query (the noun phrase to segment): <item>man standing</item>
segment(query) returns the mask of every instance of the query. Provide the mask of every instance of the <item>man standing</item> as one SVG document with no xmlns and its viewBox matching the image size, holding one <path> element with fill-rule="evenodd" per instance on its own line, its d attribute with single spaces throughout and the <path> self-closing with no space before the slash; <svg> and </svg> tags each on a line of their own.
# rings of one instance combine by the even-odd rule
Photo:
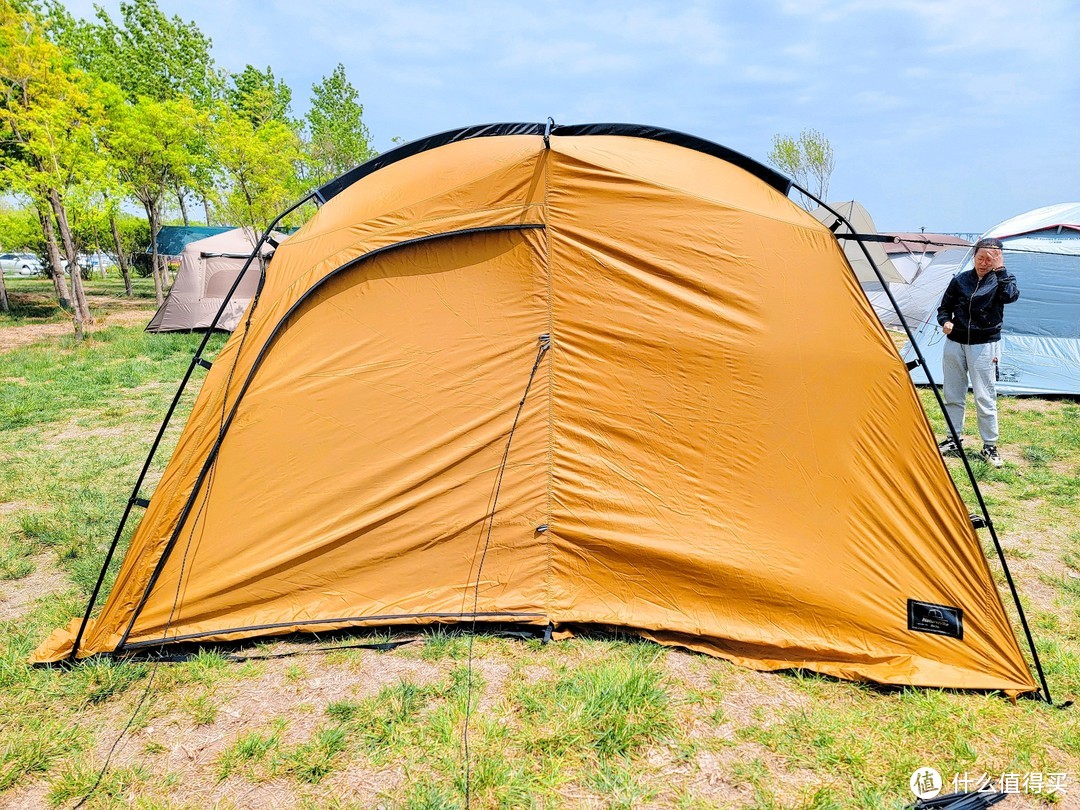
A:
<svg viewBox="0 0 1080 810">
<path fill-rule="evenodd" d="M 958 435 L 963 431 L 966 396 L 969 378 L 974 395 L 979 432 L 983 442 L 982 458 L 998 469 L 1004 464 L 997 450 L 998 430 L 996 395 L 996 377 L 1000 337 L 1005 305 L 1020 298 L 1015 278 L 1006 270 L 1002 255 L 1003 244 L 1000 240 L 989 238 L 978 241 L 974 249 L 974 268 L 957 274 L 949 283 L 938 309 L 938 321 L 946 338 L 943 357 L 943 389 L 946 412 Z M 943 455 L 960 453 L 961 449 L 950 435 L 938 445 Z"/>
</svg>

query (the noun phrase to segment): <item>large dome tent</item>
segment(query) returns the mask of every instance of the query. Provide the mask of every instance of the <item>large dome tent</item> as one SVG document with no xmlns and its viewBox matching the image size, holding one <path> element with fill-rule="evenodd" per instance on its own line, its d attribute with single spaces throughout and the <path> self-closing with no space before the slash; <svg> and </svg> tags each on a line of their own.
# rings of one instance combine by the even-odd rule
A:
<svg viewBox="0 0 1080 810">
<path fill-rule="evenodd" d="M 950 478 L 904 363 L 869 305 L 833 233 L 787 198 L 788 179 L 738 153 L 679 132 L 629 125 L 503 124 L 455 130 L 388 152 L 318 190 L 319 213 L 277 250 L 262 280 L 260 294 L 212 365 L 174 454 L 150 499 L 101 611 L 54 632 L 33 656 L 39 662 L 124 653 L 188 641 L 208 642 L 354 627 L 498 622 L 573 632 L 578 627 L 616 627 L 762 669 L 806 668 L 842 678 L 1023 693 L 1036 691 L 966 508 Z"/>
</svg>

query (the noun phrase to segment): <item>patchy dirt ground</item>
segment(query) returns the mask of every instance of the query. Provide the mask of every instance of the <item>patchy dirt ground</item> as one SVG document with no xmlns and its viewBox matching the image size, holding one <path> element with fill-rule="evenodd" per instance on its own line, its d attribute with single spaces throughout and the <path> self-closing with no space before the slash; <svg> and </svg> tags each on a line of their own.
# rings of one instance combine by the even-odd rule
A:
<svg viewBox="0 0 1080 810">
<path fill-rule="evenodd" d="M 0 581 L 0 621 L 14 620 L 23 614 L 34 600 L 62 590 L 68 585 L 68 577 L 56 566 L 54 553 L 37 554 L 30 559 L 35 569 L 28 575 L 20 579 Z M 1 509 L 6 504 L 0 504 Z"/>
<path fill-rule="evenodd" d="M 59 323 L 33 324 L 0 328 L 0 351 L 7 351 L 44 340 L 74 333 L 73 325 L 67 321 Z M 153 316 L 155 310 L 138 308 L 111 312 L 97 317 L 94 324 L 88 330 L 92 332 L 114 325 L 133 325 L 141 323 L 148 323 Z M 145 301 L 138 301 L 139 306 L 145 306 Z"/>
</svg>

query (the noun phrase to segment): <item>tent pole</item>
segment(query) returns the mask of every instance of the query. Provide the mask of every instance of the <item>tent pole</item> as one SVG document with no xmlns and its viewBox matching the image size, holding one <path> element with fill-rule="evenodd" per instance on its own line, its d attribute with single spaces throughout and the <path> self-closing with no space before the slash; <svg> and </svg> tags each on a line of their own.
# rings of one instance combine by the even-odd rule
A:
<svg viewBox="0 0 1080 810">
<path fill-rule="evenodd" d="M 1000 561 L 1024 631 L 1042 687 L 1045 702 L 1052 705 L 1052 699 L 1048 684 L 1020 598 L 1008 564 L 979 486 L 966 455 L 961 451 L 960 456 L 974 492 Z M 934 379 L 912 331 L 900 312 L 900 308 L 889 287 L 862 240 L 856 240 L 877 277 L 901 323 L 911 345 L 925 374 L 943 415 L 951 437 L 957 446 L 961 446 L 959 431 L 948 415 L 940 390 Z M 835 216 L 855 233 L 855 229 L 845 217 L 813 194 L 794 182 L 793 187 L 823 207 Z"/>
<path fill-rule="evenodd" d="M 73 644 L 69 658 L 74 661 L 113 557 L 118 546 L 133 507 L 141 504 L 138 494 L 174 413 L 196 367 L 200 365 L 210 368 L 201 358 L 216 326 L 223 314 L 243 276 L 276 225 L 286 216 L 314 197 L 312 192 L 280 214 L 264 232 L 228 291 L 221 305 L 206 331 L 176 392 L 154 439 L 150 450 L 136 481 L 90 597 Z M 265 268 L 260 268 L 260 291 L 265 275 Z"/>
</svg>

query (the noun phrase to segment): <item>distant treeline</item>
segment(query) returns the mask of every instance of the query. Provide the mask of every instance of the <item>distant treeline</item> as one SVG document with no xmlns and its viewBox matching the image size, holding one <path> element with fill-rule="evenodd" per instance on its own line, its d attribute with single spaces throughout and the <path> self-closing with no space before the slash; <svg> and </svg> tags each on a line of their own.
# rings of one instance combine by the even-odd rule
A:
<svg viewBox="0 0 1080 810">
<path fill-rule="evenodd" d="M 267 67 L 230 73 L 215 66 L 210 39 L 191 21 L 164 15 L 154 0 L 121 1 L 118 20 L 99 8 L 93 21 L 77 20 L 57 0 L 0 0 L 0 196 L 15 203 L 0 212 L 0 249 L 31 250 L 45 256 L 61 305 L 72 307 L 78 331 L 89 316 L 78 272 L 65 277 L 64 259 L 74 268 L 79 252 L 105 251 L 121 258 L 121 270 L 128 279 L 127 255 L 150 242 L 164 221 L 247 226 L 260 230 L 307 191 L 373 156 L 358 94 L 340 64 L 311 89 L 309 112 L 298 119 L 291 114 L 292 90 Z M 154 255 L 152 263 L 159 300 L 167 282 L 165 266 Z M 124 204 L 144 210 L 145 220 L 123 214 Z"/>
</svg>

